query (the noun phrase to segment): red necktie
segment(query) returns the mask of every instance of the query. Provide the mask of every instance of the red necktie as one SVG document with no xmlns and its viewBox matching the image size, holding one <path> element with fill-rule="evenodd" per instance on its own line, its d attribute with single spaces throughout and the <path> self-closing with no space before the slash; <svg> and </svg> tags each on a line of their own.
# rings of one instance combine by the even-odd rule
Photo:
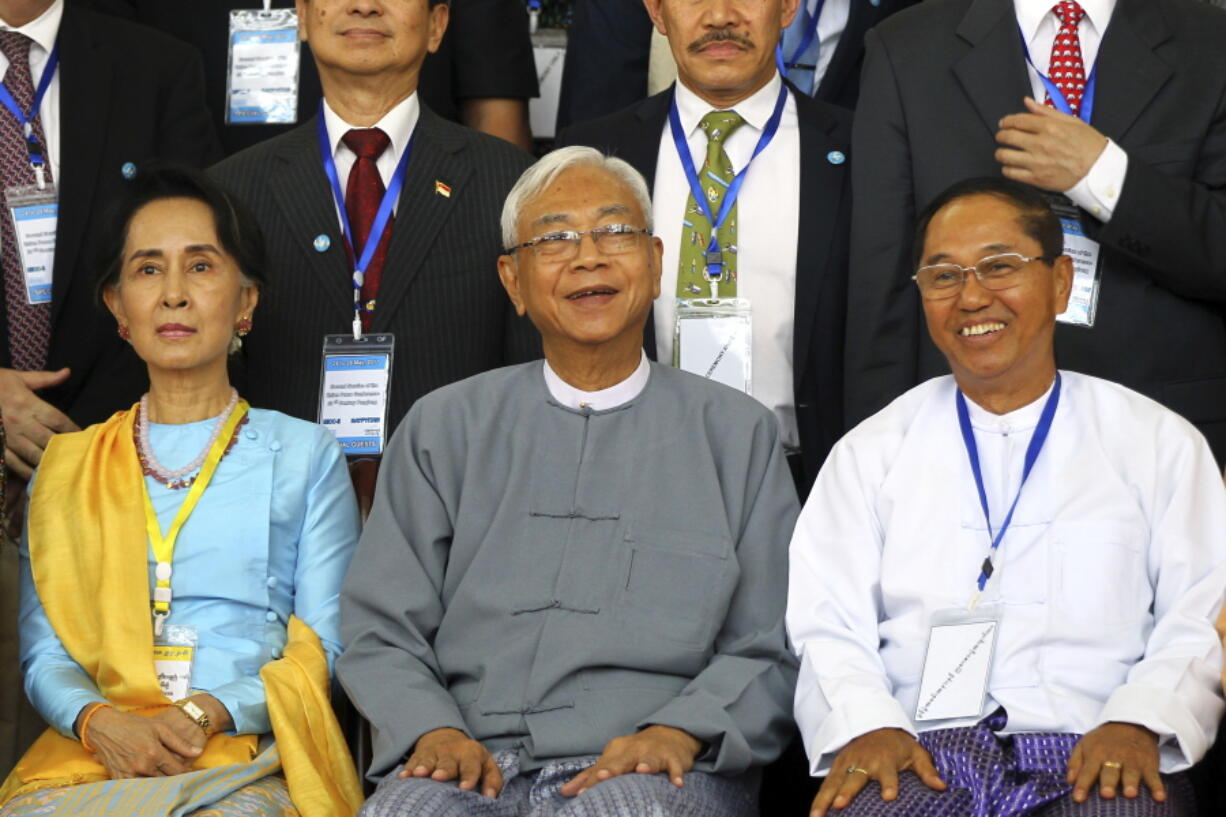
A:
<svg viewBox="0 0 1226 817">
<path fill-rule="evenodd" d="M 1059 18 L 1061 25 L 1053 43 L 1048 72 L 1049 77 L 1063 93 L 1074 115 L 1079 113 L 1086 82 L 1085 68 L 1082 55 L 1078 26 L 1085 15 L 1084 9 L 1074 0 L 1064 0 L 1053 7 L 1053 13 Z M 1049 94 L 1045 102 L 1050 108 L 1055 106 Z"/>
<path fill-rule="evenodd" d="M 387 134 L 378 128 L 349 130 L 341 140 L 357 157 L 350 171 L 346 189 L 345 204 L 353 241 L 353 254 L 360 256 L 370 235 L 371 229 L 385 192 L 385 186 L 377 168 L 376 160 L 391 143 Z M 390 215 L 382 237 L 375 236 L 378 246 L 365 272 L 361 292 L 362 309 L 361 320 L 364 329 L 369 329 L 380 285 L 382 271 L 395 217 Z"/>
<path fill-rule="evenodd" d="M 12 367 L 21 370 L 41 370 L 46 364 L 50 332 L 50 304 L 29 304 L 20 256 L 10 216 L 1 213 L 4 292 Z M 35 174 L 31 167 L 22 125 L 7 109 L 0 108 L 0 180 L 5 188 L 35 184 Z M 21 110 L 30 111 L 35 94 L 29 64 L 30 38 L 14 31 L 0 31 L 0 50 L 9 62 L 3 81 Z M 36 114 L 32 122 L 35 139 L 44 146 L 43 157 L 49 160 L 40 115 Z M 51 169 L 48 163 L 45 170 L 47 178 L 51 182 Z"/>
</svg>

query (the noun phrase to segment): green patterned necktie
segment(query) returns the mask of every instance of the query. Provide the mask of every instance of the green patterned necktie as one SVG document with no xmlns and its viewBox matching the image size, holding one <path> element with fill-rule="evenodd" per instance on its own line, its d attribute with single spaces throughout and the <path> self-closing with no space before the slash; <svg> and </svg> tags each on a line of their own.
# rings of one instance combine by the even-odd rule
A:
<svg viewBox="0 0 1226 817">
<path fill-rule="evenodd" d="M 717 217 L 726 192 L 735 175 L 723 143 L 745 121 L 734 111 L 711 111 L 701 119 L 700 126 L 708 139 L 706 159 L 698 173 L 700 185 L 706 196 L 710 212 Z M 711 223 L 697 203 L 692 192 L 687 197 L 681 238 L 677 282 L 677 298 L 707 297 L 711 289 L 704 273 L 711 232 Z M 737 276 L 736 251 L 737 206 L 734 202 L 719 232 L 719 246 L 723 253 L 722 260 L 726 274 L 719 287 L 719 297 L 735 297 Z"/>
</svg>

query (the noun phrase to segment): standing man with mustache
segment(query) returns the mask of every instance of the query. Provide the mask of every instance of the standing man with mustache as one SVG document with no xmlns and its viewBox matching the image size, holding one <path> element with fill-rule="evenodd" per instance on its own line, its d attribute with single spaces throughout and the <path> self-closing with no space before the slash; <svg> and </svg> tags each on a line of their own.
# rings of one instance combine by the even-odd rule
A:
<svg viewBox="0 0 1226 817">
<path fill-rule="evenodd" d="M 611 116 L 572 127 L 560 135 L 559 145 L 581 144 L 596 147 L 627 160 L 648 179 L 664 249 L 663 284 L 647 329 L 647 351 L 658 359 L 744 389 L 775 412 L 798 492 L 803 497 L 830 447 L 842 432 L 842 360 L 850 209 L 849 148 L 851 113 L 800 93 L 780 77 L 775 64 L 776 43 L 797 12 L 799 0 L 766 0 L 754 4 L 673 0 L 643 0 L 654 25 L 668 38 L 679 72 L 674 87 Z M 728 377 L 730 355 L 738 355 L 739 367 Z M 745 327 L 746 343 L 734 331 Z"/>
<path fill-rule="evenodd" d="M 538 341 L 529 323 L 515 318 L 494 273 L 501 247 L 497 214 L 505 194 L 532 158 L 506 142 L 443 120 L 419 101 L 418 81 L 424 57 L 438 48 L 449 20 L 449 6 L 441 0 L 298 0 L 299 37 L 310 45 L 325 93 L 317 116 L 295 130 L 241 152 L 213 168 L 214 175 L 253 210 L 267 239 L 270 298 L 244 348 L 245 393 L 254 405 L 313 420 L 348 424 L 367 433 L 359 438 L 337 433 L 350 454 L 376 450 L 370 439 L 386 440 L 417 397 L 435 388 L 512 361 L 537 357 Z M 348 337 L 393 340 L 394 350 L 378 358 L 370 379 L 377 387 L 349 394 L 349 403 L 361 399 L 362 417 L 329 415 L 330 389 L 321 389 L 322 372 L 335 370 L 320 358 L 326 335 L 329 346 Z"/>
</svg>

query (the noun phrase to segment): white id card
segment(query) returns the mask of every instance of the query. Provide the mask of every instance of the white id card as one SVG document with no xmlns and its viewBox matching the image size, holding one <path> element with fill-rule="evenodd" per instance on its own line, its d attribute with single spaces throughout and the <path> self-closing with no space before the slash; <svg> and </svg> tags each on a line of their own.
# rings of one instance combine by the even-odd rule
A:
<svg viewBox="0 0 1226 817">
<path fill-rule="evenodd" d="M 49 304 L 52 299 L 52 283 L 58 215 L 58 204 L 54 185 L 47 184 L 42 190 L 33 185 L 5 189 L 5 202 L 14 230 L 22 266 L 27 304 Z"/>
<path fill-rule="evenodd" d="M 1078 211 L 1072 208 L 1057 205 L 1052 207 L 1060 218 L 1064 235 L 1064 252 L 1073 260 L 1074 274 L 1070 299 L 1066 311 L 1057 316 L 1057 320 L 1066 324 L 1087 327 L 1094 326 L 1101 278 L 1100 244 L 1085 235 Z"/>
<path fill-rule="evenodd" d="M 931 629 L 920 685 L 915 718 L 916 722 L 956 718 L 980 717 L 982 711 L 990 672 L 995 639 L 999 622 L 995 618 L 979 618 L 942 624 L 934 623 Z"/>
<path fill-rule="evenodd" d="M 721 299 L 678 299 L 674 337 L 674 365 L 681 369 L 724 384 L 749 394 L 752 386 L 752 316 L 749 300 L 740 298 Z"/>
<path fill-rule="evenodd" d="M 231 10 L 230 15 L 229 54 L 226 101 L 226 124 L 274 124 L 294 123 L 297 119 L 299 72 L 299 46 L 296 11 L 292 9 L 270 9 L 266 10 Z"/>
<path fill-rule="evenodd" d="M 356 339 L 350 334 L 325 335 L 322 358 L 319 419 L 336 437 L 345 453 L 352 456 L 376 456 L 382 454 L 385 441 L 388 399 L 390 392 L 394 337 L 390 334 L 365 334 Z"/>
<path fill-rule="evenodd" d="M 163 694 L 171 701 L 177 701 L 188 697 L 192 689 L 191 685 L 192 673 L 198 641 L 196 632 L 188 627 L 169 625 L 164 628 L 162 635 L 156 638 L 153 649 L 155 671 Z"/>
</svg>

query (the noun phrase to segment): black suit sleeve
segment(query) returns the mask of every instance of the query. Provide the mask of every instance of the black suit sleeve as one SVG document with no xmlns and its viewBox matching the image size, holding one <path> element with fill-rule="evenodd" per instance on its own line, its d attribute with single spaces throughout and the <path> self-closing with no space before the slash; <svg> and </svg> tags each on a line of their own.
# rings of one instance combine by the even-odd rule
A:
<svg viewBox="0 0 1226 817">
<path fill-rule="evenodd" d="M 197 168 L 207 167 L 222 158 L 222 151 L 206 101 L 203 63 L 199 54 L 194 48 L 185 45 L 177 53 L 177 63 L 169 73 L 168 80 L 160 89 L 162 97 L 159 102 L 161 124 L 157 154 L 160 158 L 184 163 Z"/>
<path fill-rule="evenodd" d="M 557 118 L 557 130 L 561 131 L 571 124 L 586 121 L 614 113 L 646 97 L 652 25 L 641 0 L 576 0 L 573 21 L 568 33 L 568 45 L 565 57 Z"/>
<path fill-rule="evenodd" d="M 916 382 L 920 327 L 918 296 L 913 283 L 902 271 L 908 269 L 915 208 L 911 168 L 912 160 L 899 90 L 887 50 L 877 31 L 869 31 L 866 38 L 866 57 L 861 83 L 861 94 L 852 134 L 852 175 L 854 191 L 873 191 L 870 197 L 861 193 L 853 197 L 851 256 L 847 313 L 845 389 L 846 422 L 849 428 L 874 413 Z"/>
</svg>

